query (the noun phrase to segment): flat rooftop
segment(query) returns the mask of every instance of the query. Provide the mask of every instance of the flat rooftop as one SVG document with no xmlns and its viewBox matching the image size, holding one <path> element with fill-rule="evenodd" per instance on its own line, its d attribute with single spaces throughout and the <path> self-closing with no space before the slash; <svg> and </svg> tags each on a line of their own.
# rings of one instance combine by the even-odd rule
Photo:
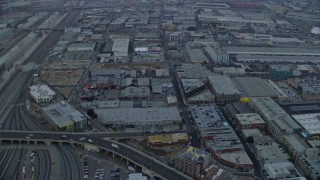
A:
<svg viewBox="0 0 320 180">
<path fill-rule="evenodd" d="M 249 62 L 251 61 L 270 62 L 318 62 L 320 61 L 320 57 L 318 56 L 312 56 L 300 55 L 296 56 L 284 55 L 265 55 L 247 54 L 239 54 L 235 56 L 238 61 L 245 61 Z"/>
<path fill-rule="evenodd" d="M 243 94 L 245 94 L 250 97 L 262 97 L 266 96 L 271 97 L 277 97 L 278 95 L 277 93 L 271 86 L 267 81 L 259 77 L 237 77 L 233 79 L 235 83 L 239 89 Z"/>
<path fill-rule="evenodd" d="M 264 55 L 287 55 L 292 56 L 296 55 L 303 56 L 320 56 L 320 49 L 302 48 L 295 48 L 275 47 L 244 47 L 234 46 L 230 46 L 228 47 L 224 47 L 224 48 L 228 53 L 229 54 L 245 54 Z"/>
<path fill-rule="evenodd" d="M 179 110 L 175 107 L 163 107 L 161 108 L 123 108 L 101 109 L 96 109 L 95 111 L 102 122 L 106 124 L 133 124 L 152 124 L 162 122 L 171 122 L 175 121 L 176 122 L 180 122 L 181 118 Z"/>
<path fill-rule="evenodd" d="M 276 124 L 279 129 L 284 132 L 291 132 L 295 130 L 301 129 L 301 126 L 278 105 L 272 98 L 268 97 L 251 97 L 249 103 L 252 104 L 257 107 L 257 110 L 262 114 L 267 117 L 268 121 L 270 121 Z"/>
<path fill-rule="evenodd" d="M 61 128 L 81 121 L 86 120 L 86 117 L 78 111 L 72 106 L 66 102 L 65 101 L 61 101 L 61 102 L 53 104 L 51 104 L 46 107 L 42 107 L 42 111 L 58 126 Z"/>
<path fill-rule="evenodd" d="M 307 132 L 312 135 L 320 135 L 320 113 L 314 113 L 310 114 L 302 114 L 292 115 L 292 116 Z"/>
<path fill-rule="evenodd" d="M 208 79 L 210 83 L 214 89 L 215 93 L 218 94 L 232 95 L 233 94 L 241 94 L 240 92 L 235 85 L 231 79 L 227 76 L 223 76 L 217 75 L 219 76 L 208 76 Z"/>
<path fill-rule="evenodd" d="M 252 163 L 252 162 L 248 156 L 245 151 L 236 151 L 238 152 L 226 153 L 222 154 L 218 154 L 219 157 L 227 161 L 237 164 L 246 164 L 251 165 Z"/>
<path fill-rule="evenodd" d="M 264 124 L 265 122 L 260 116 L 259 114 L 255 113 L 246 113 L 244 114 L 236 114 L 236 117 L 240 123 L 242 125 L 259 124 Z"/>
</svg>

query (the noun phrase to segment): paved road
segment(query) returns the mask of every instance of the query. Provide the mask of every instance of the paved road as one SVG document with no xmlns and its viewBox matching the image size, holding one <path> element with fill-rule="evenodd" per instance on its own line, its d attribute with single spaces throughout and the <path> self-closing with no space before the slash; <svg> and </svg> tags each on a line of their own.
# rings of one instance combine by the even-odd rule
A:
<svg viewBox="0 0 320 180">
<path fill-rule="evenodd" d="M 37 140 L 52 140 L 61 141 L 61 140 L 69 142 L 80 142 L 95 145 L 102 147 L 106 149 L 112 150 L 122 155 L 135 162 L 140 164 L 150 170 L 170 180 L 174 179 L 175 180 L 183 180 L 187 179 L 187 177 L 178 172 L 174 169 L 155 159 L 143 154 L 137 150 L 120 143 L 117 143 L 119 148 L 114 148 L 111 144 L 117 142 L 102 139 L 98 137 L 93 137 L 89 135 L 83 134 L 78 134 L 76 133 L 72 134 L 68 134 L 66 138 L 62 138 L 61 134 L 55 133 L 42 132 L 34 133 L 30 136 L 30 132 L 24 132 L 22 131 L 18 133 L 16 132 L 5 132 L 1 131 L 0 134 L 1 139 L 25 139 L 27 137 L 31 137 L 30 140 L 34 139 Z M 79 140 L 84 136 L 85 140 Z M 89 142 L 90 138 L 93 142 Z"/>
<path fill-rule="evenodd" d="M 181 88 L 179 86 L 178 78 L 176 73 L 174 67 L 170 53 L 167 45 L 167 41 L 165 35 L 165 34 L 162 30 L 161 36 L 163 48 L 164 48 L 165 56 L 167 60 L 169 68 L 170 75 L 172 79 L 173 85 L 180 109 L 181 109 L 182 118 L 184 119 L 187 130 L 188 135 L 192 137 L 191 141 L 191 145 L 198 148 L 202 147 L 200 139 L 192 123 L 192 120 L 189 115 L 188 106 L 185 104 L 184 99 L 184 98 L 181 92 Z"/>
</svg>

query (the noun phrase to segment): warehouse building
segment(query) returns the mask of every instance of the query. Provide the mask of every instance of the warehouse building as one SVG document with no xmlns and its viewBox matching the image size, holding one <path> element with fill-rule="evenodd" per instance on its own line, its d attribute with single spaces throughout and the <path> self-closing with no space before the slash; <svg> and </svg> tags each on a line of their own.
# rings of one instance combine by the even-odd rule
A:
<svg viewBox="0 0 320 180">
<path fill-rule="evenodd" d="M 245 170 L 249 170 L 253 168 L 253 165 L 249 158 L 243 149 L 244 149 L 239 139 L 236 134 L 232 128 L 225 119 L 221 112 L 216 105 L 210 104 L 212 105 L 199 105 L 191 108 L 191 113 L 194 119 L 197 130 L 200 136 L 206 147 L 216 160 L 230 167 Z"/>
<path fill-rule="evenodd" d="M 122 90 L 121 90 L 120 94 L 120 98 L 123 99 L 149 99 L 151 95 L 149 87 L 143 86 L 137 87 L 129 86 Z"/>
<path fill-rule="evenodd" d="M 210 76 L 214 74 L 208 69 L 204 66 L 200 64 L 182 63 L 184 64 L 178 65 L 176 66 L 176 70 L 178 77 L 182 78 L 195 79 L 204 79 L 208 76 Z"/>
<path fill-rule="evenodd" d="M 77 131 L 83 129 L 87 124 L 87 117 L 77 110 L 72 106 L 66 102 L 65 101 L 61 101 L 61 102 L 49 105 L 49 106 L 41 108 L 42 112 L 52 125 L 61 131 Z"/>
<path fill-rule="evenodd" d="M 181 123 L 182 119 L 179 110 L 175 107 L 163 107 L 159 108 L 132 108 L 100 109 L 96 109 L 95 112 L 97 113 L 98 117 L 102 124 L 107 125 L 114 125 L 120 127 L 124 126 L 125 127 L 134 127 L 138 129 L 138 130 L 149 131 L 155 128 L 158 129 L 163 127 Z"/>
<path fill-rule="evenodd" d="M 128 51 L 130 39 L 115 39 L 112 47 L 112 52 L 114 52 L 114 58 L 115 62 L 118 62 L 127 61 L 128 57 Z"/>
<path fill-rule="evenodd" d="M 265 121 L 267 125 L 268 130 L 270 131 L 274 138 L 280 142 L 284 142 L 283 135 L 292 133 L 302 129 L 301 126 L 294 121 L 276 102 L 269 97 L 252 97 L 254 98 L 250 98 L 249 106 L 257 112 Z"/>
<path fill-rule="evenodd" d="M 238 88 L 241 92 L 242 94 L 247 96 L 248 97 L 269 97 L 276 98 L 279 96 L 277 91 L 278 87 L 272 82 L 270 80 L 266 80 L 259 77 L 237 77 L 233 79 L 233 80 Z"/>
<path fill-rule="evenodd" d="M 254 113 L 245 113 L 243 114 L 236 114 L 236 118 L 237 126 L 241 129 L 250 129 L 257 128 L 263 130 L 265 129 L 265 121 L 258 115 L 260 114 Z"/>
<path fill-rule="evenodd" d="M 289 68 L 291 67 L 287 65 L 271 65 L 270 64 L 269 69 L 270 78 L 274 80 L 285 80 L 289 78 L 293 77 L 293 69 Z"/>
<path fill-rule="evenodd" d="M 220 64 L 229 65 L 229 56 L 224 49 L 222 49 L 218 43 L 205 43 L 205 50 L 211 58 L 215 64 Z"/>
<path fill-rule="evenodd" d="M 206 57 L 204 53 L 199 47 L 195 48 L 196 47 L 191 47 L 188 45 L 186 45 L 186 50 L 187 52 L 191 62 L 194 63 L 208 63 L 209 61 L 207 57 Z"/>
<path fill-rule="evenodd" d="M 263 55 L 282 56 L 320 56 L 320 52 L 319 49 L 303 48 L 295 48 L 275 47 L 242 47 L 230 46 L 224 48 L 227 53 L 230 54 L 237 55 L 241 54 L 250 55 Z"/>
<path fill-rule="evenodd" d="M 299 55 L 295 56 L 285 55 L 268 55 L 242 54 L 238 54 L 240 55 L 236 55 L 236 57 L 237 61 L 244 62 L 253 62 L 272 63 L 284 63 L 288 62 L 293 63 L 304 63 L 308 62 L 313 63 L 318 63 L 320 60 L 320 56 L 309 56 L 303 55 L 305 56 Z"/>
<path fill-rule="evenodd" d="M 56 97 L 56 93 L 52 90 L 46 85 L 42 85 L 38 84 L 30 87 L 30 94 L 33 99 L 38 103 L 47 103 L 52 102 L 55 97 Z"/>
<path fill-rule="evenodd" d="M 216 103 L 222 104 L 227 103 L 235 102 L 240 100 L 241 93 L 240 92 L 234 84 L 232 80 L 227 76 L 221 75 L 223 76 L 209 76 L 207 77 L 210 85 L 211 90 L 213 93 L 216 99 Z"/>
<path fill-rule="evenodd" d="M 190 97 L 194 95 L 198 94 L 203 91 L 204 91 L 205 87 L 203 82 L 201 80 L 197 79 L 181 79 L 181 81 L 184 91 L 184 93 L 186 97 Z"/>
<path fill-rule="evenodd" d="M 311 114 L 300 114 L 292 115 L 292 116 L 306 131 L 308 133 L 304 135 L 311 139 L 320 139 L 320 113 L 313 113 Z"/>
</svg>

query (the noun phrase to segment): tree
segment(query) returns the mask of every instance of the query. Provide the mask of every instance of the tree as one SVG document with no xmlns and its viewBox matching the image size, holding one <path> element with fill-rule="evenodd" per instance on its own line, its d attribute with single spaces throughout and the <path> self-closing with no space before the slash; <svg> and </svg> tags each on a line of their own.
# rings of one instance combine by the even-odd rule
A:
<svg viewBox="0 0 320 180">
<path fill-rule="evenodd" d="M 249 143 L 254 143 L 254 140 L 253 136 L 250 136 L 246 138 L 246 142 Z"/>
<path fill-rule="evenodd" d="M 95 119 L 97 119 L 97 115 L 94 111 L 93 109 L 88 109 L 87 114 L 89 116 Z"/>
<path fill-rule="evenodd" d="M 96 59 L 97 62 L 100 62 L 101 58 L 100 56 L 97 56 Z"/>
<path fill-rule="evenodd" d="M 187 30 L 190 31 L 196 31 L 196 27 L 188 27 Z"/>
</svg>

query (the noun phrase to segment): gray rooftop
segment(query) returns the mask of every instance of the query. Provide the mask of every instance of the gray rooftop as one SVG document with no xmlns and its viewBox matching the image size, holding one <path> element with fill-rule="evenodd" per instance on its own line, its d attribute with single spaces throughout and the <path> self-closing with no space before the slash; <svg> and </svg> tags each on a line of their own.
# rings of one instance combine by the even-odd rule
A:
<svg viewBox="0 0 320 180">
<path fill-rule="evenodd" d="M 72 106 L 66 102 L 64 101 L 59 102 L 61 103 L 50 104 L 49 106 L 45 107 L 42 108 L 42 110 L 55 124 L 61 128 L 81 121 L 86 120 L 86 118 L 83 114 L 78 111 Z"/>
<path fill-rule="evenodd" d="M 287 133 L 291 133 L 295 130 L 302 129 L 300 125 L 295 122 L 275 101 L 269 97 L 251 97 L 249 103 L 254 106 L 257 110 L 259 114 L 264 116 L 266 122 L 271 122 L 275 124 L 281 132 Z"/>
<path fill-rule="evenodd" d="M 270 55 L 288 55 L 292 56 L 296 55 L 303 56 L 303 55 L 308 56 L 320 56 L 320 49 L 302 48 L 295 48 L 275 47 L 243 47 L 232 46 L 228 47 L 223 48 L 230 54 L 243 54 Z"/>
<path fill-rule="evenodd" d="M 130 108 L 96 109 L 95 111 L 99 118 L 103 123 L 110 124 L 152 124 L 166 122 L 179 122 L 181 121 L 181 117 L 177 107 L 164 107 L 162 108 Z"/>
<path fill-rule="evenodd" d="M 235 83 L 240 90 L 244 94 L 250 97 L 262 97 L 267 96 L 272 97 L 276 97 L 278 96 L 276 91 L 272 88 L 268 81 L 263 79 L 259 77 L 237 77 L 233 79 Z"/>
<path fill-rule="evenodd" d="M 215 93 L 218 94 L 223 94 L 227 95 L 231 94 L 241 94 L 240 92 L 234 84 L 232 80 L 227 76 L 223 76 L 217 75 L 219 76 L 208 76 L 208 79 L 210 83 L 214 89 Z"/>
<path fill-rule="evenodd" d="M 203 79 L 209 76 L 214 74 L 208 69 L 204 66 L 200 64 L 194 64 L 184 63 L 179 66 L 176 66 L 176 70 L 179 77 L 182 78 L 201 78 Z"/>
</svg>

